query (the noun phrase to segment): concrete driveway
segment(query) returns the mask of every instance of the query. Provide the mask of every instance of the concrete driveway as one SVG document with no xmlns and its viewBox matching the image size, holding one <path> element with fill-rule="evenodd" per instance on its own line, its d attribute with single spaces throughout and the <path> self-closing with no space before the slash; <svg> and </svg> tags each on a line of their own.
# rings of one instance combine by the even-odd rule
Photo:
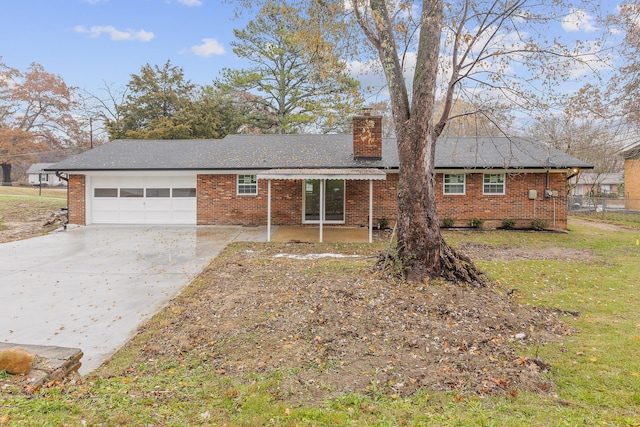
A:
<svg viewBox="0 0 640 427">
<path fill-rule="evenodd" d="M 138 326 L 154 314 L 184 287 L 231 241 L 265 241 L 266 235 L 264 228 L 171 226 L 89 226 L 75 228 L 21 241 L 0 244 L 0 291 L 2 296 L 0 314 L 0 342 L 80 348 L 84 353 L 80 373 L 85 374 L 96 368 L 134 335 Z"/>
</svg>

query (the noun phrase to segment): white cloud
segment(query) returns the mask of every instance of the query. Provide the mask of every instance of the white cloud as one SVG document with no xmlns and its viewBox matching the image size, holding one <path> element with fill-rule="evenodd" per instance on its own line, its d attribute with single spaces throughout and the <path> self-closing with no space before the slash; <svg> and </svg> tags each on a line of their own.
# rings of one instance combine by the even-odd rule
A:
<svg viewBox="0 0 640 427">
<path fill-rule="evenodd" d="M 389 98 L 389 93 L 385 77 L 378 59 L 372 59 L 365 62 L 359 61 L 354 61 L 347 63 L 349 74 L 360 82 L 361 88 L 369 100 L 370 99 L 377 100 Z"/>
<path fill-rule="evenodd" d="M 87 28 L 81 25 L 77 25 L 74 30 L 78 33 L 87 34 L 91 37 L 96 38 L 105 33 L 109 35 L 112 40 L 117 41 L 136 41 L 147 42 L 154 38 L 154 33 L 142 30 L 138 31 L 129 29 L 123 30 L 119 30 L 112 26 L 94 26 Z"/>
<path fill-rule="evenodd" d="M 347 65 L 350 76 L 359 81 L 362 89 L 369 100 L 376 101 L 389 98 L 389 92 L 386 79 L 380 63 L 377 58 L 373 58 L 367 61 L 350 61 Z M 417 55 L 416 52 L 407 52 L 403 61 L 401 57 L 403 68 L 403 75 L 407 85 L 408 90 L 411 91 L 412 84 L 415 71 Z"/>
<path fill-rule="evenodd" d="M 14 78 L 10 78 L 6 76 L 0 75 L 0 87 L 4 86 L 9 89 L 13 89 L 14 88 L 18 85 L 18 80 L 17 82 Z"/>
<path fill-rule="evenodd" d="M 178 3 L 191 7 L 194 6 L 201 6 L 203 2 L 201 1 L 203 0 L 178 0 Z"/>
<path fill-rule="evenodd" d="M 199 56 L 208 57 L 214 55 L 222 55 L 226 52 L 224 48 L 217 40 L 210 38 L 206 38 L 202 40 L 202 44 L 191 47 L 191 52 Z"/>
<path fill-rule="evenodd" d="M 576 32 L 581 31 L 588 32 L 592 32 L 597 30 L 597 28 L 594 24 L 594 20 L 593 16 L 589 15 L 586 11 L 578 9 L 572 9 L 568 15 L 564 17 L 562 23 L 562 27 L 565 31 L 570 32 Z"/>
<path fill-rule="evenodd" d="M 582 78 L 602 70 L 610 69 L 613 65 L 613 59 L 611 55 L 603 54 L 601 51 L 601 46 L 595 42 L 585 42 L 583 47 L 580 49 L 576 48 L 574 52 L 579 61 L 568 59 L 567 62 L 566 68 L 569 72 L 569 76 L 574 79 Z"/>
</svg>

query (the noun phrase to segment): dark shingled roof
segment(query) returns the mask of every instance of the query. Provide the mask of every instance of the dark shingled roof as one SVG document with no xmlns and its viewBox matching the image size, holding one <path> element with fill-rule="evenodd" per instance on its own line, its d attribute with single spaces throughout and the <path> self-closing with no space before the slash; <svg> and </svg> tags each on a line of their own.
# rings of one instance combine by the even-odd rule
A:
<svg viewBox="0 0 640 427">
<path fill-rule="evenodd" d="M 116 140 L 50 166 L 47 170 L 70 171 L 127 170 L 260 170 L 286 168 L 374 168 L 398 169 L 398 157 L 395 139 L 383 139 L 382 160 L 354 160 L 352 152 L 352 135 L 229 135 L 223 139 L 211 140 Z M 541 169 L 592 168 L 592 166 L 564 153 L 537 142 L 521 138 L 474 137 L 439 140 L 436 152 L 436 169 L 443 169 Z"/>
<path fill-rule="evenodd" d="M 577 168 L 592 169 L 593 166 L 561 151 L 542 143 L 525 138 L 487 137 L 465 137 L 461 138 L 451 138 L 439 140 L 436 150 L 436 168 L 441 169 L 473 168 L 512 169 L 558 169 Z"/>
<path fill-rule="evenodd" d="M 624 159 L 629 159 L 640 158 L 640 143 L 639 143 L 625 150 L 621 153 Z"/>
</svg>

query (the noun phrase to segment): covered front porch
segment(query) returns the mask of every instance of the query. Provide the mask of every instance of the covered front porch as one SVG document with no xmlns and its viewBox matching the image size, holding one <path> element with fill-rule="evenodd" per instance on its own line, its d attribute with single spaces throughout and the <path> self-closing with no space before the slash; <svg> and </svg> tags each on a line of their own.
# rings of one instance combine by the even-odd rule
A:
<svg viewBox="0 0 640 427">
<path fill-rule="evenodd" d="M 271 242 L 298 242 L 319 243 L 319 227 L 313 226 L 278 226 L 273 228 L 270 238 Z M 323 243 L 365 243 L 369 242 L 369 232 L 368 228 L 362 227 L 342 227 L 328 226 L 323 228 Z M 375 239 L 378 232 L 374 230 L 371 238 Z"/>
<path fill-rule="evenodd" d="M 343 235 L 352 239 L 364 229 L 367 236 L 365 242 L 371 243 L 373 239 L 373 180 L 386 180 L 386 173 L 382 170 L 370 168 L 350 168 L 346 169 L 272 169 L 257 174 L 257 180 L 267 180 L 267 241 L 272 241 L 273 234 L 272 221 L 272 180 L 301 180 L 305 185 L 303 197 L 303 221 L 304 227 L 295 227 L 299 235 L 308 235 L 314 228 L 317 232 L 315 242 L 326 242 L 325 234 L 329 233 L 333 239 Z M 363 210 L 368 208 L 368 227 L 353 228 L 354 233 L 339 233 L 345 226 L 335 226 L 344 222 L 344 208 L 347 198 L 344 188 L 340 183 L 350 180 L 364 180 L 369 181 L 368 192 L 368 206 L 362 206 Z M 282 241 L 299 240 L 303 239 L 282 237 Z M 286 235 L 285 226 L 279 234 Z"/>
</svg>

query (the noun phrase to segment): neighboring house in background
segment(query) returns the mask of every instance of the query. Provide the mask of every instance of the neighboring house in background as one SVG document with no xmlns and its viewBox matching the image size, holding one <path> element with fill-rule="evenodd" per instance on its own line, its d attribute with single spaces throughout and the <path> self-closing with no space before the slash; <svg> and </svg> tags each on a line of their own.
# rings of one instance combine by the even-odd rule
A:
<svg viewBox="0 0 640 427">
<path fill-rule="evenodd" d="M 640 144 L 622 153 L 625 160 L 624 165 L 624 186 L 627 199 L 627 209 L 632 210 L 640 211 Z"/>
<path fill-rule="evenodd" d="M 117 140 L 50 166 L 49 170 L 69 174 L 69 220 L 76 224 L 187 224 L 210 225 L 304 225 L 375 226 L 383 218 L 393 225 L 397 216 L 398 158 L 395 138 L 382 138 L 381 118 L 366 115 L 354 117 L 353 135 L 230 135 L 220 140 Z M 546 220 L 550 229 L 567 229 L 567 177 L 579 169 L 592 169 L 591 165 L 543 144 L 521 138 L 478 137 L 446 139 L 437 144 L 435 184 L 439 216 L 452 218 L 457 226 L 468 226 L 473 218 L 483 219 L 486 228 L 499 227 L 505 219 L 514 220 L 517 227 L 530 227 L 533 219 Z"/>
<path fill-rule="evenodd" d="M 624 173 L 610 173 L 598 174 L 591 172 L 584 172 L 579 174 L 572 193 L 576 196 L 605 196 L 613 194 L 623 196 L 625 195 L 619 192 L 624 183 Z"/>
<path fill-rule="evenodd" d="M 48 168 L 54 163 L 36 163 L 31 165 L 27 171 L 28 179 L 29 184 L 36 186 L 40 185 L 53 187 L 54 186 L 66 186 L 67 182 L 56 175 L 55 171 L 44 171 Z"/>
</svg>

